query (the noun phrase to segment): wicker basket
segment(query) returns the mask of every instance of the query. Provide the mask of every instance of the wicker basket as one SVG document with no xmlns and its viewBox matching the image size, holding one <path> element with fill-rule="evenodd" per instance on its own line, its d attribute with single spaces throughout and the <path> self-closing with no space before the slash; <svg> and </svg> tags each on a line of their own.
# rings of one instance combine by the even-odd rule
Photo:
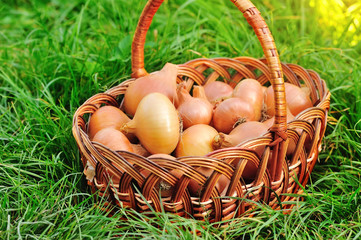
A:
<svg viewBox="0 0 361 240">
<path fill-rule="evenodd" d="M 172 160 L 160 158 L 150 160 L 144 157 L 125 151 L 115 152 L 100 144 L 89 141 L 86 119 L 104 104 L 119 107 L 123 96 L 127 89 L 135 79 L 148 74 L 144 68 L 144 46 L 146 34 L 153 17 L 163 0 L 149 0 L 142 13 L 135 34 L 132 47 L 132 78 L 109 90 L 91 97 L 74 113 L 73 126 L 73 133 L 79 148 L 85 172 L 95 171 L 95 176 L 88 179 L 88 183 L 94 191 L 111 205 L 123 207 L 130 207 L 142 213 L 150 210 L 171 212 L 181 216 L 216 222 L 233 218 L 251 212 L 255 202 L 262 202 L 274 208 L 288 209 L 293 206 L 289 202 L 297 199 L 293 193 L 301 193 L 317 160 L 325 130 L 330 94 L 325 83 L 316 72 L 291 64 L 280 63 L 278 54 L 271 34 L 264 20 L 254 5 L 247 0 L 232 0 L 253 28 L 264 50 L 265 59 L 256 59 L 249 57 L 207 59 L 197 59 L 178 65 L 178 82 L 185 80 L 194 84 L 203 85 L 220 77 L 237 83 L 245 78 L 255 78 L 263 85 L 270 81 L 274 88 L 276 100 L 274 125 L 262 137 L 248 141 L 236 147 L 212 152 L 205 156 L 190 156 Z M 300 86 L 301 82 L 309 88 L 313 106 L 300 113 L 290 122 L 286 123 L 286 107 L 283 75 L 288 82 Z M 245 182 L 241 177 L 248 161 L 253 162 L 258 168 L 256 177 L 250 182 Z M 225 197 L 221 197 L 215 186 L 222 174 L 230 180 Z M 187 186 L 192 178 L 203 186 L 200 197 L 190 196 Z M 156 187 L 160 181 L 167 182 L 173 189 L 170 197 L 161 197 Z M 199 167 L 210 168 L 213 172 L 208 178 L 196 170 Z M 296 143 L 296 150 L 290 155 L 285 156 L 289 141 Z M 265 146 L 263 156 L 258 156 L 252 149 L 257 146 Z M 179 179 L 170 172 L 175 169 L 184 173 Z M 152 173 L 146 177 L 140 173 L 145 169 Z M 212 69 L 213 73 L 206 75 L 207 69 Z"/>
</svg>

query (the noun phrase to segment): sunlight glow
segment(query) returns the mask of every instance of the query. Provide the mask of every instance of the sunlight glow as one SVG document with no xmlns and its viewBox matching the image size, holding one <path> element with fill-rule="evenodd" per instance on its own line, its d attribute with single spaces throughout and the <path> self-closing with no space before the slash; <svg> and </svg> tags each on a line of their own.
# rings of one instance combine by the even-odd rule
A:
<svg viewBox="0 0 361 240">
<path fill-rule="evenodd" d="M 361 33 L 360 29 L 361 21 L 361 1 L 355 0 L 310 0 L 310 6 L 316 9 L 317 13 L 319 14 L 318 18 L 321 25 L 327 27 L 331 32 L 330 33 L 334 40 L 334 44 L 338 44 L 342 40 L 349 41 L 350 46 L 354 46 L 361 41 Z"/>
</svg>

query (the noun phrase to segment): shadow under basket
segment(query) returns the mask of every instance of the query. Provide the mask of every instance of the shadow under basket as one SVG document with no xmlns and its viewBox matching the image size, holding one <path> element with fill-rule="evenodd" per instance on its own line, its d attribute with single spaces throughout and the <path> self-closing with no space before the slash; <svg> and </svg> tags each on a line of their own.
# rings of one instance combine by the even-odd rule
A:
<svg viewBox="0 0 361 240">
<path fill-rule="evenodd" d="M 238 146 L 214 151 L 204 156 L 191 156 L 178 158 L 174 160 L 159 157 L 150 159 L 125 151 L 113 151 L 98 143 L 90 141 L 87 132 L 87 119 L 101 106 L 108 105 L 119 107 L 127 89 L 137 78 L 147 75 L 144 66 L 144 47 L 145 37 L 153 17 L 162 2 L 158 0 L 150 0 L 145 7 L 139 21 L 135 34 L 132 47 L 132 78 L 127 80 L 103 93 L 97 94 L 88 99 L 76 112 L 73 119 L 73 134 L 78 145 L 85 172 L 91 172 L 94 176 L 88 178 L 87 182 L 99 200 L 106 201 L 105 205 L 110 204 L 115 207 L 129 207 L 139 212 L 162 211 L 170 212 L 184 217 L 217 222 L 251 214 L 257 203 L 267 204 L 274 209 L 288 209 L 292 207 L 291 202 L 296 200 L 306 184 L 317 161 L 327 122 L 327 115 L 330 104 L 330 94 L 324 81 L 312 70 L 307 70 L 297 65 L 281 63 L 272 37 L 266 24 L 258 11 L 250 1 L 233 1 L 253 28 L 262 46 L 265 56 L 264 60 L 250 57 L 203 59 L 197 59 L 178 65 L 178 83 L 185 80 L 189 84 L 204 85 L 219 78 L 233 85 L 247 78 L 257 79 L 263 85 L 273 84 L 275 94 L 275 122 L 268 132 L 261 137 L 247 141 Z M 307 87 L 313 106 L 301 112 L 291 122 L 286 122 L 286 103 L 284 91 L 284 81 L 295 85 Z M 256 176 L 252 179 L 243 179 L 242 175 L 248 162 L 252 162 L 257 168 Z M 190 180 L 194 180 L 202 187 L 198 197 L 191 196 L 188 187 Z M 218 192 L 216 185 L 221 177 L 228 179 L 228 184 L 224 192 Z M 165 183 L 170 189 L 166 196 L 160 196 L 160 183 Z M 199 167 L 210 169 L 212 173 L 208 178 L 198 171 Z M 253 148 L 264 146 L 263 154 L 257 154 Z M 182 173 L 180 177 L 172 174 L 172 169 Z M 295 146 L 293 152 L 286 152 L 289 145 Z M 147 170 L 150 174 L 146 176 L 141 173 Z"/>
</svg>

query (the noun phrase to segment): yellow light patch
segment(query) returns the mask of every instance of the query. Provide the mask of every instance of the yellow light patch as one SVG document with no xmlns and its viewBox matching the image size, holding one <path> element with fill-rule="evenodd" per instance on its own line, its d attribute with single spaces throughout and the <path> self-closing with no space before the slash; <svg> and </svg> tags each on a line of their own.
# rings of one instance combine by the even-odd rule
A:
<svg viewBox="0 0 361 240">
<path fill-rule="evenodd" d="M 361 2 L 356 0 L 310 0 L 309 5 L 314 8 L 318 14 L 319 22 L 321 26 L 325 26 L 326 29 L 332 30 L 330 33 L 334 40 L 334 44 L 338 43 L 339 39 L 343 38 L 350 42 L 350 46 L 355 46 L 361 39 L 360 22 L 361 24 Z"/>
</svg>

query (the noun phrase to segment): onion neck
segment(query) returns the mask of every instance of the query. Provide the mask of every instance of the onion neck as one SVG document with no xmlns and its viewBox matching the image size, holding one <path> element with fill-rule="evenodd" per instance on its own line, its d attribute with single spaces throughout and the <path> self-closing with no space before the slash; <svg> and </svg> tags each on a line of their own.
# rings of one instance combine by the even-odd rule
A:
<svg viewBox="0 0 361 240">
<path fill-rule="evenodd" d="M 232 97 L 228 96 L 224 96 L 226 97 L 220 97 L 214 100 L 211 104 L 213 104 L 214 108 L 217 108 L 219 105 L 220 104 L 226 100 Z"/>
<path fill-rule="evenodd" d="M 194 86 L 193 93 L 193 97 L 196 98 L 200 99 L 209 105 L 209 107 L 213 113 L 214 108 L 215 108 L 209 101 L 206 96 L 204 89 L 204 87 L 200 86 Z"/>
<path fill-rule="evenodd" d="M 191 100 L 192 98 L 192 97 L 187 90 L 186 85 L 187 84 L 183 82 L 179 84 L 177 91 L 177 95 L 178 107 L 185 102 Z"/>
<path fill-rule="evenodd" d="M 262 105 L 261 114 L 261 118 L 260 122 L 264 122 L 269 119 L 271 118 L 271 116 L 267 114 L 267 106 L 264 102 Z"/>
<path fill-rule="evenodd" d="M 214 149 L 219 149 L 223 148 L 234 147 L 235 145 L 232 140 L 232 137 L 233 136 L 222 133 L 218 133 L 220 134 L 216 135 L 214 139 L 212 144 L 213 144 Z"/>
<path fill-rule="evenodd" d="M 241 124 L 246 122 L 248 120 L 244 117 L 240 117 L 235 123 L 233 126 L 233 130 L 234 129 Z"/>
<path fill-rule="evenodd" d="M 124 124 L 120 127 L 120 131 L 124 133 L 124 134 L 135 133 L 136 129 L 136 123 L 134 119 Z"/>
<path fill-rule="evenodd" d="M 218 134 L 214 137 L 213 142 L 212 144 L 214 149 L 220 149 L 222 145 L 222 143 L 224 140 L 224 135 L 226 134 L 220 133 Z"/>
<path fill-rule="evenodd" d="M 201 86 L 194 86 L 193 91 L 193 97 L 202 99 L 208 101 L 208 100 L 205 93 L 204 88 Z"/>
<path fill-rule="evenodd" d="M 166 63 L 164 67 L 161 69 L 160 74 L 159 74 L 162 80 L 162 82 L 168 90 L 171 97 L 170 99 L 176 107 L 178 105 L 177 88 L 177 82 L 178 66 L 174 64 L 168 63 Z"/>
<path fill-rule="evenodd" d="M 150 156 L 150 153 L 140 144 L 132 144 L 133 152 L 139 155 L 146 157 Z"/>
</svg>

